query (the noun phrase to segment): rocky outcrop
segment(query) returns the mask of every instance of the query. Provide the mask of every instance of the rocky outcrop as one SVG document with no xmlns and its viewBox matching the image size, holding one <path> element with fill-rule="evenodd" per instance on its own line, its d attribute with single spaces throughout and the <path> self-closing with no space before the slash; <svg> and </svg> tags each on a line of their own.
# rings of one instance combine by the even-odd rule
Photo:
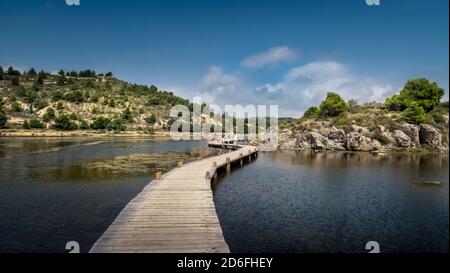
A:
<svg viewBox="0 0 450 273">
<path fill-rule="evenodd" d="M 448 149 L 448 144 L 444 142 L 443 132 L 438 128 L 427 124 L 417 125 L 405 123 L 401 123 L 395 124 L 389 128 L 381 125 L 372 130 L 371 129 L 355 125 L 350 125 L 343 128 L 345 129 L 339 129 L 325 121 L 308 122 L 292 130 L 285 130 L 281 131 L 279 139 L 279 148 L 283 150 L 305 150 L 309 149 L 318 150 L 342 150 L 355 151 L 378 152 L 384 152 L 395 149 L 403 149 L 407 150 L 411 149 L 420 148 L 424 145 L 433 149 L 443 151 Z"/>
<path fill-rule="evenodd" d="M 410 137 L 405 133 L 402 131 L 398 130 L 394 130 L 392 134 L 394 140 L 396 145 L 399 147 L 401 147 L 406 148 L 411 147 L 412 141 Z"/>
<path fill-rule="evenodd" d="M 351 132 L 347 134 L 347 150 L 354 151 L 375 151 L 380 149 L 381 148 L 381 144 L 376 140 L 374 140 L 360 132 Z"/>
<path fill-rule="evenodd" d="M 442 146 L 442 135 L 437 129 L 432 126 L 425 124 L 421 124 L 420 126 L 419 135 L 419 139 L 421 144 L 425 144 L 430 146 L 436 149 L 440 149 Z"/>
<path fill-rule="evenodd" d="M 282 142 L 281 143 L 279 146 L 280 149 L 283 150 L 294 150 L 297 146 L 297 140 L 295 139 L 289 139 L 289 140 Z"/>
<path fill-rule="evenodd" d="M 398 124 L 398 130 L 399 130 L 408 136 L 411 140 L 411 146 L 414 147 L 418 147 L 420 146 L 419 133 L 419 126 L 417 125 L 405 123 L 402 123 Z"/>
</svg>

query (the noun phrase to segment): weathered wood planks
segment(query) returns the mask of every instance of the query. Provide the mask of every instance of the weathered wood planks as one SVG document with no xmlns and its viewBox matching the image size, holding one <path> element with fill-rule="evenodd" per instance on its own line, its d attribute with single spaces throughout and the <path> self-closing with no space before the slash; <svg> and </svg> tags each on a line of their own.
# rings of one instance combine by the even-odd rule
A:
<svg viewBox="0 0 450 273">
<path fill-rule="evenodd" d="M 130 201 L 110 226 L 91 248 L 90 253 L 115 252 L 120 253 L 127 252 L 164 253 L 204 253 L 208 252 L 229 253 L 229 248 L 225 241 L 217 214 L 215 209 L 211 187 L 211 178 L 215 177 L 217 168 L 224 167 L 229 170 L 231 163 L 253 157 L 259 150 L 252 146 L 224 147 L 237 149 L 225 154 L 203 159 L 187 164 L 178 163 L 178 167 L 164 175 L 157 173 L 157 179 L 148 184 L 134 199 Z M 210 176 L 205 176 L 208 171 Z"/>
</svg>

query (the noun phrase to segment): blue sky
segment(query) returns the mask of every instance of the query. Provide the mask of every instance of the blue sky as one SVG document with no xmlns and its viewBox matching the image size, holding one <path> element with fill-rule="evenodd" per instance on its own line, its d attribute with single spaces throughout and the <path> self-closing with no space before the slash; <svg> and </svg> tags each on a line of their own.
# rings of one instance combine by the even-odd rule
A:
<svg viewBox="0 0 450 273">
<path fill-rule="evenodd" d="M 264 0 L 222 1 L 216 0 L 169 1 L 81 0 L 81 6 L 67 6 L 64 0 L 0 0 L 0 17 L 2 23 L 0 62 L 2 66 L 12 65 L 21 69 L 33 67 L 50 71 L 92 68 L 98 71 L 112 71 L 121 79 L 137 83 L 154 84 L 188 98 L 199 94 L 205 102 L 220 104 L 231 103 L 278 104 L 281 115 L 298 116 L 310 105 L 318 104 L 327 91 L 338 90 L 347 98 L 355 98 L 362 102 L 375 100 L 379 101 L 399 90 L 407 79 L 423 76 L 437 82 L 449 93 L 449 57 L 448 0 L 381 0 L 381 6 L 367 6 L 365 0 L 270 1 Z"/>
</svg>

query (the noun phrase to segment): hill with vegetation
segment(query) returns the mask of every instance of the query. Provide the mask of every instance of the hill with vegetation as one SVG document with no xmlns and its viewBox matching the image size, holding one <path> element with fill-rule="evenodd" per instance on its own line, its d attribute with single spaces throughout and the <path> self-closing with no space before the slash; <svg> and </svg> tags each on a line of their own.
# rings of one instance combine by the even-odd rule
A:
<svg viewBox="0 0 450 273">
<path fill-rule="evenodd" d="M 190 102 L 167 91 L 161 91 L 155 85 L 148 86 L 129 83 L 118 79 L 110 72 L 97 74 L 94 70 L 73 71 L 67 72 L 62 70 L 54 74 L 43 71 L 38 72 L 33 68 L 23 73 L 10 67 L 5 69 L 0 66 L 0 129 L 7 130 L 50 129 L 62 131 L 85 130 L 121 132 L 125 130 L 147 132 L 166 130 L 171 120 L 169 116 L 171 106 L 180 104 L 192 107 Z"/>
<path fill-rule="evenodd" d="M 435 83 L 423 78 L 408 81 L 400 92 L 389 98 L 383 103 L 370 103 L 360 104 L 354 100 L 345 101 L 338 93 L 330 92 L 319 106 L 311 106 L 300 119 L 280 122 L 280 135 L 279 144 L 281 149 L 292 150 L 301 150 L 305 149 L 326 150 L 367 151 L 377 152 L 396 151 L 427 151 L 432 150 L 441 151 L 448 150 L 448 142 L 449 102 L 440 102 L 444 94 L 444 90 Z"/>
</svg>

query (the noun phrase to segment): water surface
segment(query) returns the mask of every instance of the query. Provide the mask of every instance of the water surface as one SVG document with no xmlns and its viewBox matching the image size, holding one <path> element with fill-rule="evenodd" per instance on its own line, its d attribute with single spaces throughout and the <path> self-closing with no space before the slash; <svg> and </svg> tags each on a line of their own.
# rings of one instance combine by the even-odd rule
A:
<svg viewBox="0 0 450 273">
<path fill-rule="evenodd" d="M 207 148 L 207 142 L 189 141 L 174 142 L 166 138 L 84 138 L 0 138 L 0 252 L 64 252 L 66 241 L 78 241 L 82 252 L 86 252 L 106 229 L 129 201 L 140 192 L 145 185 L 151 181 L 152 177 L 157 170 L 167 171 L 173 168 L 179 160 L 187 162 L 196 159 L 199 155 L 204 156 L 216 154 L 216 150 Z"/>
<path fill-rule="evenodd" d="M 362 153 L 273 152 L 260 154 L 257 160 L 233 171 L 232 175 L 223 177 L 214 187 L 215 204 L 226 240 L 232 252 L 364 252 L 365 242 L 374 240 L 379 242 L 383 252 L 448 252 L 448 156 L 426 155 L 401 155 L 379 156 Z M 206 142 L 194 141 L 175 142 L 165 138 L 85 138 L 0 138 L 0 246 L 0 252 L 64 252 L 66 241 L 80 242 L 81 251 L 86 252 L 112 222 L 128 202 L 142 190 L 157 170 L 168 171 L 180 160 L 187 162 L 202 156 L 214 155 L 221 151 L 207 148 Z"/>
<path fill-rule="evenodd" d="M 261 153 L 257 160 L 241 169 L 237 169 L 229 176 L 223 177 L 215 188 L 215 203 L 226 240 L 232 252 L 365 252 L 365 244 L 369 241 L 378 241 L 382 252 L 448 252 L 449 232 L 449 196 L 448 183 L 449 169 L 448 156 L 432 155 L 402 155 L 376 156 L 365 153 L 353 153 L 279 152 Z"/>
</svg>

